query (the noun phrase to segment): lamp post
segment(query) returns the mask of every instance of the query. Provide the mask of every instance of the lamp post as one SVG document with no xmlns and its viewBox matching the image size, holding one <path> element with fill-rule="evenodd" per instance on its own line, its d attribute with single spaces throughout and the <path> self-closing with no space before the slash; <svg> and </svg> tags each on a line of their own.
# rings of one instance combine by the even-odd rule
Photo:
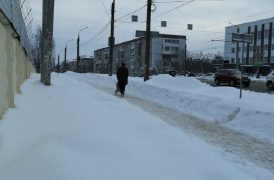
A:
<svg viewBox="0 0 274 180">
<path fill-rule="evenodd" d="M 80 54 L 79 49 L 80 44 L 79 46 L 80 42 L 80 32 L 88 28 L 88 26 L 86 26 L 86 27 L 80 30 L 79 30 L 78 34 L 77 43 L 77 72 L 79 72 L 79 68 L 80 58 L 79 52 Z"/>
<path fill-rule="evenodd" d="M 70 39 L 70 40 L 66 42 L 65 50 L 64 59 L 64 67 L 63 72 L 66 72 L 66 61 L 67 57 L 66 59 L 67 52 L 67 48 L 68 42 L 69 44 L 72 40 L 73 42 L 73 39 Z"/>
</svg>

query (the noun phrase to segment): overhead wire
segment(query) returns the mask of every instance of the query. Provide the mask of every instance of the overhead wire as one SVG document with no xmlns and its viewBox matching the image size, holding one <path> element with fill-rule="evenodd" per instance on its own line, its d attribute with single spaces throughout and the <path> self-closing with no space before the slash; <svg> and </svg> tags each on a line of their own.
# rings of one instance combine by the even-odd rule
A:
<svg viewBox="0 0 274 180">
<path fill-rule="evenodd" d="M 265 11 L 258 13 L 243 17 L 233 18 L 229 20 L 224 21 L 212 24 L 206 25 L 201 25 L 201 28 L 209 27 L 222 24 L 228 23 L 232 21 L 240 20 L 245 19 L 256 16 L 266 14 L 272 12 L 274 12 L 274 9 L 266 11 Z"/>
<path fill-rule="evenodd" d="M 175 0 L 173 1 L 154 1 L 154 3 L 160 3 L 158 4 L 163 3 L 176 3 L 187 2 L 187 0 Z M 202 2 L 209 1 L 225 1 L 223 0 L 195 0 L 198 1 Z"/>
<path fill-rule="evenodd" d="M 135 10 L 134 11 L 127 14 L 116 19 L 116 21 L 123 19 L 141 10 L 147 6 L 146 4 L 141 7 Z"/>
<path fill-rule="evenodd" d="M 175 8 L 169 10 L 154 17 L 152 18 L 154 19 L 167 14 L 182 7 L 187 5 L 195 1 L 196 0 L 192 0 L 188 1 L 180 5 L 175 7 Z"/>
<path fill-rule="evenodd" d="M 120 0 L 116 3 L 117 5 L 117 9 L 116 7 L 117 12 L 120 11 L 124 11 L 122 10 L 134 8 L 138 5 L 137 4 L 141 3 L 140 2 L 140 0 L 134 0 L 136 1 L 132 0 L 129 0 L 131 1 L 126 0 L 126 2 L 124 2 Z"/>
<path fill-rule="evenodd" d="M 106 14 L 109 20 L 110 20 L 110 16 L 107 9 L 106 8 L 104 1 L 105 0 L 101 0 L 101 2 L 104 8 Z"/>
<path fill-rule="evenodd" d="M 97 38 L 99 37 L 97 36 L 99 36 L 107 29 L 110 24 L 110 20 L 105 26 L 92 37 L 86 41 L 80 44 L 80 46 L 83 46 L 93 41 Z"/>
</svg>

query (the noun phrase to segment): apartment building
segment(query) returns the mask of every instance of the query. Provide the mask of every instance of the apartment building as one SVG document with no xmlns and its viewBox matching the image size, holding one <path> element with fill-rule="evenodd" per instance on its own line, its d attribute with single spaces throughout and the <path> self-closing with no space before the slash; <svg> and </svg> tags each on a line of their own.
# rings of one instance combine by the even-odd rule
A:
<svg viewBox="0 0 274 180">
<path fill-rule="evenodd" d="M 273 30 L 274 17 L 260 20 L 257 21 L 240 24 L 226 27 L 225 32 L 225 39 L 224 56 L 225 60 L 228 60 L 230 64 L 236 64 L 237 62 L 240 64 L 248 65 L 256 67 L 260 66 L 261 67 L 270 67 L 274 65 L 274 28 Z M 238 50 L 238 57 L 237 54 L 237 43 L 232 41 L 232 33 L 245 33 L 253 35 L 253 43 L 245 43 L 243 48 L 241 43 L 239 43 Z"/>
<path fill-rule="evenodd" d="M 168 70 L 182 70 L 185 54 L 186 40 L 186 36 L 176 35 L 163 34 L 159 34 L 159 36 L 151 38 L 151 44 L 150 65 L 150 69 L 152 73 L 162 73 Z M 122 62 L 126 63 L 127 67 L 129 68 L 130 74 L 134 76 L 138 76 L 143 75 L 145 63 L 145 37 L 141 37 L 135 39 L 118 44 L 115 45 L 114 49 L 113 68 L 113 72 L 116 72 L 117 68 Z M 109 53 L 109 47 L 99 49 L 94 52 L 94 72 L 101 73 L 108 73 Z"/>
</svg>

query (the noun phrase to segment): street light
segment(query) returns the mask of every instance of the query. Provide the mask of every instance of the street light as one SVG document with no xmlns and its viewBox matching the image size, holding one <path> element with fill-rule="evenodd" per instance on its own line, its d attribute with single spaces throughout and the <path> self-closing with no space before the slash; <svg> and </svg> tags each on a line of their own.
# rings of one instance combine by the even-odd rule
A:
<svg viewBox="0 0 274 180">
<path fill-rule="evenodd" d="M 66 72 L 66 58 L 67 52 L 67 48 L 68 42 L 69 44 L 72 40 L 73 42 L 73 39 L 70 39 L 70 40 L 66 42 L 65 50 L 64 61 L 64 72 Z"/>
<path fill-rule="evenodd" d="M 80 57 L 79 52 L 80 54 L 79 49 L 80 44 L 79 46 L 80 42 L 80 32 L 88 28 L 88 26 L 86 26 L 86 27 L 80 30 L 79 30 L 78 34 L 77 43 L 77 72 L 79 72 L 79 67 Z"/>
</svg>

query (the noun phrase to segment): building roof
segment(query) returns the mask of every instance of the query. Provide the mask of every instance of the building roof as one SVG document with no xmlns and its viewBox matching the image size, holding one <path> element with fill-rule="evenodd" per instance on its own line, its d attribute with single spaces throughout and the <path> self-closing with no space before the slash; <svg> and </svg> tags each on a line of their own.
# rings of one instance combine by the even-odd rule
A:
<svg viewBox="0 0 274 180">
<path fill-rule="evenodd" d="M 243 23 L 234 25 L 228 26 L 225 28 L 230 28 L 239 26 L 240 25 L 244 25 L 254 23 L 254 24 L 258 23 L 258 24 L 263 21 L 274 21 L 274 17 L 269 17 L 271 18 L 267 18 L 253 21 Z"/>
</svg>

